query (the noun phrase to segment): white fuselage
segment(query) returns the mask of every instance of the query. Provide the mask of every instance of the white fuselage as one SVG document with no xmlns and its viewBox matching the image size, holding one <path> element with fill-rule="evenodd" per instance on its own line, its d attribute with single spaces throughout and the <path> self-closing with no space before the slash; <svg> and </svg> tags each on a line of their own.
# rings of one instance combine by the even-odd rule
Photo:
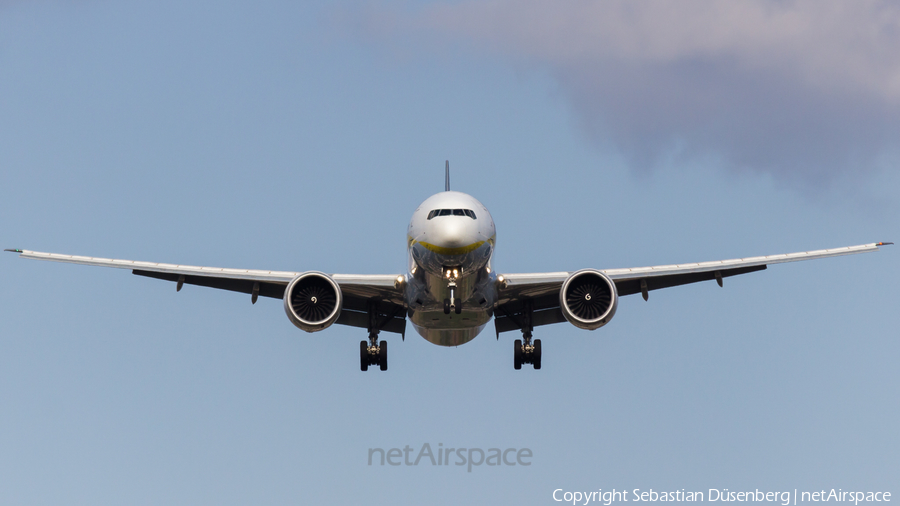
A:
<svg viewBox="0 0 900 506">
<path fill-rule="evenodd" d="M 407 237 L 409 260 L 409 272 L 406 297 L 409 307 L 409 320 L 419 334 L 432 343 L 448 346 L 456 346 L 469 341 L 478 335 L 493 315 L 493 305 L 496 300 L 496 276 L 490 265 L 496 238 L 495 226 L 488 210 L 475 198 L 461 192 L 447 191 L 431 196 L 415 210 L 409 225 Z M 446 313 L 447 300 L 454 308 Z"/>
</svg>

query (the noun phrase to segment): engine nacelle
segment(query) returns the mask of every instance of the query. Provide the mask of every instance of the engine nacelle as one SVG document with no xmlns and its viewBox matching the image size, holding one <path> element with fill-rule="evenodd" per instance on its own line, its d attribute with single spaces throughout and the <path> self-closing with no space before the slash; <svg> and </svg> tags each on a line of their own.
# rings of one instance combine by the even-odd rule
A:
<svg viewBox="0 0 900 506">
<path fill-rule="evenodd" d="M 593 269 L 586 269 L 573 273 L 563 284 L 560 291 L 560 306 L 563 314 L 568 321 L 577 327 L 588 330 L 594 330 L 601 327 L 609 322 L 617 310 L 618 296 L 614 282 L 601 272 Z"/>
<path fill-rule="evenodd" d="M 283 299 L 285 311 L 292 324 L 305 331 L 314 332 L 322 330 L 332 325 L 339 317 L 342 307 L 342 295 L 339 285 L 326 274 L 319 272 L 307 272 L 299 275 L 290 282 L 285 290 Z"/>
</svg>

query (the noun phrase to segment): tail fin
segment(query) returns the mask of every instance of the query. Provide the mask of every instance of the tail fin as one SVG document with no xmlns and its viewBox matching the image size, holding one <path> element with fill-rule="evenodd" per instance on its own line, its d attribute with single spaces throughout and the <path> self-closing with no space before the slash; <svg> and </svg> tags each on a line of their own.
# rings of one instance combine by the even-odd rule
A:
<svg viewBox="0 0 900 506">
<path fill-rule="evenodd" d="M 450 175 L 449 160 L 446 161 L 445 170 L 445 191 L 450 191 Z"/>
</svg>

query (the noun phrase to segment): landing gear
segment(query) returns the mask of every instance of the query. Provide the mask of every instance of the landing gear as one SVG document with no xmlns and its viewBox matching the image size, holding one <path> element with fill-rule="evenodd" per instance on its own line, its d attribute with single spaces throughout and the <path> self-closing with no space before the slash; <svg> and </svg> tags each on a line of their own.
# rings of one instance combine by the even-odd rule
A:
<svg viewBox="0 0 900 506">
<path fill-rule="evenodd" d="M 379 344 L 378 335 L 381 329 L 388 320 L 385 320 L 379 323 L 377 311 L 377 301 L 370 301 L 367 305 L 367 310 L 369 322 L 368 327 L 369 331 L 368 342 L 364 340 L 360 342 L 360 365 L 361 371 L 367 371 L 370 365 L 378 365 L 381 371 L 386 371 L 388 367 L 387 356 L 387 342 L 382 340 Z"/>
<path fill-rule="evenodd" d="M 361 371 L 367 371 L 369 364 L 369 357 L 367 341 L 364 340 L 360 342 L 360 357 Z"/>
<path fill-rule="evenodd" d="M 360 341 L 360 363 L 361 371 L 367 371 L 370 365 L 378 365 L 382 371 L 387 371 L 387 341 L 377 342 L 377 332 L 369 334 L 369 342 L 365 341 Z"/>
<path fill-rule="evenodd" d="M 530 302 L 526 302 L 523 314 L 523 323 L 522 328 L 523 340 L 514 340 L 514 369 L 519 370 L 521 369 L 522 364 L 532 364 L 535 370 L 541 369 L 541 355 L 542 349 L 541 344 L 541 340 L 537 339 L 532 342 L 532 311 Z"/>
<path fill-rule="evenodd" d="M 457 298 L 452 299 L 448 298 L 449 299 L 444 299 L 444 314 L 450 314 L 452 310 L 456 314 L 461 314 L 462 308 L 462 303 L 461 299 Z"/>
<path fill-rule="evenodd" d="M 530 333 L 522 337 L 525 337 L 525 342 L 518 339 L 514 341 L 514 369 L 520 370 L 523 364 L 532 364 L 535 370 L 541 369 L 541 340 L 537 339 L 532 342 Z"/>
<path fill-rule="evenodd" d="M 461 314 L 462 307 L 462 303 L 461 299 L 455 297 L 455 292 L 457 287 L 456 282 L 461 268 L 450 268 L 444 267 L 444 276 L 448 281 L 448 288 L 450 293 L 450 297 L 444 300 L 444 314 L 450 314 L 451 310 L 457 314 Z"/>
<path fill-rule="evenodd" d="M 387 358 L 387 341 L 382 341 L 379 347 L 378 358 L 380 368 L 382 371 L 386 371 L 388 367 Z"/>
</svg>

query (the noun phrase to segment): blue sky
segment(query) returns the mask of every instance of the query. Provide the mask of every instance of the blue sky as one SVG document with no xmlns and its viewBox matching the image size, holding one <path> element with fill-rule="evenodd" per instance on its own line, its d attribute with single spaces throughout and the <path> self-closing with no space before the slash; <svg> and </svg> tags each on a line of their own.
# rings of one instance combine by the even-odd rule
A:
<svg viewBox="0 0 900 506">
<path fill-rule="evenodd" d="M 443 162 L 451 160 L 453 188 L 476 195 L 491 211 L 498 228 L 497 271 L 520 272 L 629 267 L 818 249 L 900 238 L 897 165 L 894 31 L 868 45 L 852 43 L 867 29 L 864 8 L 835 37 L 824 19 L 797 2 L 796 16 L 824 29 L 791 34 L 776 65 L 758 65 L 772 50 L 744 33 L 699 44 L 710 58 L 693 74 L 696 46 L 678 44 L 679 30 L 645 45 L 675 48 L 662 64 L 655 52 L 560 52 L 559 47 L 620 47 L 599 28 L 544 29 L 540 2 L 504 17 L 505 2 L 436 4 L 171 2 L 0 2 L 0 239 L 3 247 L 198 265 L 354 273 L 401 273 L 405 267 L 405 226 L 418 203 L 443 187 Z M 101 504 L 496 503 L 553 504 L 552 490 L 717 488 L 897 490 L 900 399 L 896 321 L 900 272 L 894 249 L 879 253 L 779 266 L 747 276 L 654 292 L 648 301 L 626 296 L 611 324 L 593 333 L 558 324 L 537 330 L 545 351 L 542 371 L 512 370 L 512 333 L 495 340 L 492 327 L 466 346 L 445 350 L 410 333 L 404 342 L 390 335 L 391 371 L 359 373 L 356 354 L 363 332 L 342 326 L 309 335 L 290 325 L 280 302 L 189 286 L 176 294 L 173 285 L 120 271 L 0 257 L 0 502 L 15 504 Z M 367 449 L 422 446 L 531 448 L 531 467 L 369 467 Z M 685 88 L 707 79 L 709 92 L 671 106 L 673 74 Z M 816 42 L 827 39 L 852 49 L 818 65 Z M 615 18 L 560 5 L 570 19 Z M 656 21 L 635 15 L 633 34 L 650 34 Z M 880 22 L 898 23 L 893 10 L 874 2 Z M 645 103 L 667 104 L 658 128 Z M 719 115 L 721 104 L 733 95 L 743 102 Z M 622 82 L 595 78 L 621 69 Z M 730 85 L 748 76 L 762 87 Z M 742 111 L 763 111 L 745 121 L 733 117 Z M 747 132 L 774 132 L 745 142 Z M 817 145 L 832 155 L 823 165 Z"/>
</svg>

